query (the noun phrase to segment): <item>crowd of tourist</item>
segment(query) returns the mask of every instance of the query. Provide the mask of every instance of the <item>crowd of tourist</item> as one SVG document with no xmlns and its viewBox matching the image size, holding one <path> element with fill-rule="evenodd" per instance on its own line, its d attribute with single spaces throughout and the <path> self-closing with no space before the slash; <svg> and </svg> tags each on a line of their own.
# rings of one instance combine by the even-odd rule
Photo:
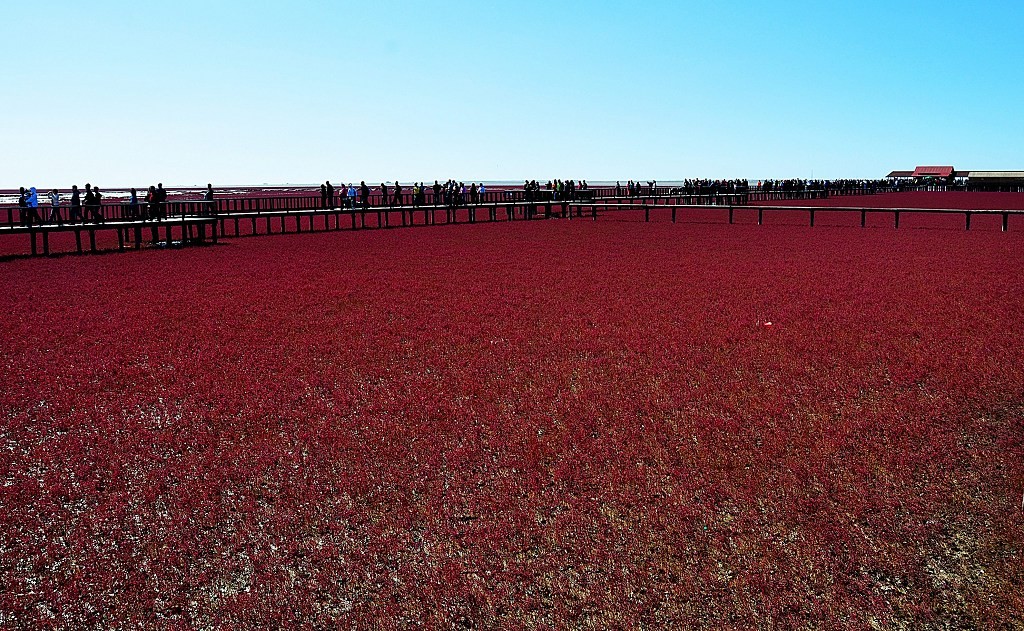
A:
<svg viewBox="0 0 1024 631">
<path fill-rule="evenodd" d="M 375 191 L 362 180 L 358 187 L 351 183 L 335 187 L 328 181 L 320 185 L 321 208 L 342 208 L 346 209 L 380 207 L 424 206 L 428 205 L 459 206 L 469 203 L 476 204 L 484 201 L 487 188 L 484 183 L 472 183 L 467 187 L 464 183 L 450 179 L 442 184 L 437 179 L 431 187 L 420 181 L 406 187 L 396 180 L 392 185 L 382 181 Z"/>
<path fill-rule="evenodd" d="M 845 179 L 835 180 L 813 180 L 791 179 L 787 180 L 770 180 L 758 181 L 753 190 L 768 192 L 774 191 L 789 192 L 800 192 L 812 190 L 819 191 L 834 191 L 838 192 L 857 191 L 865 191 L 871 193 L 881 190 L 891 188 L 892 184 L 886 180 Z"/>
<path fill-rule="evenodd" d="M 450 179 L 442 183 L 436 179 L 432 186 L 417 181 L 406 187 L 396 180 L 392 185 L 383 182 L 374 190 L 363 181 L 357 186 L 352 183 L 335 186 L 328 180 L 319 186 L 322 208 L 367 209 L 371 207 L 437 206 L 456 207 L 499 200 L 486 197 L 487 187 L 482 183 L 473 182 L 468 186 L 463 182 Z M 624 185 L 616 181 L 613 191 L 615 197 L 634 197 L 658 195 L 702 195 L 743 194 L 751 192 L 774 192 L 799 194 L 808 191 L 873 193 L 891 189 L 892 184 L 885 180 L 846 179 L 836 180 L 793 179 L 781 180 L 760 180 L 754 185 L 743 179 L 710 179 L 690 178 L 675 186 L 659 188 L 656 180 L 643 182 L 630 180 Z M 36 187 L 20 188 L 18 200 L 21 225 L 103 222 L 109 218 L 104 211 L 104 198 L 98 186 L 87 183 L 82 193 L 77 185 L 72 186 L 67 201 L 59 189 L 51 189 L 44 194 L 50 208 L 43 207 Z M 105 205 L 119 210 L 111 216 L 128 220 L 166 220 L 168 216 L 168 194 L 161 183 L 150 187 L 141 199 L 136 188 L 131 188 L 126 201 Z M 570 201 L 589 198 L 590 186 L 586 180 L 552 179 L 542 185 L 536 180 L 525 180 L 522 187 L 525 202 L 548 201 Z M 208 184 L 199 207 L 200 214 L 212 214 L 215 209 L 213 186 Z M 513 189 L 503 189 L 503 199 L 515 199 Z"/>
<path fill-rule="evenodd" d="M 99 187 L 87 182 L 82 192 L 76 184 L 71 187 L 65 212 L 64 198 L 60 190 L 54 188 L 45 194 L 49 203 L 49 212 L 41 211 L 39 195 L 36 187 L 20 187 L 18 200 L 19 220 L 22 225 L 55 224 L 59 226 L 65 223 L 105 223 L 109 217 L 103 208 L 111 208 L 111 204 L 104 204 L 104 197 Z M 113 205 L 119 212 L 116 217 L 123 220 L 152 220 L 161 221 L 167 219 L 167 192 L 162 183 L 150 187 L 141 201 L 137 189 L 131 188 L 125 201 Z M 200 214 L 212 214 L 214 203 L 214 193 L 212 185 L 208 184 L 202 198 L 204 204 L 200 206 Z"/>
</svg>

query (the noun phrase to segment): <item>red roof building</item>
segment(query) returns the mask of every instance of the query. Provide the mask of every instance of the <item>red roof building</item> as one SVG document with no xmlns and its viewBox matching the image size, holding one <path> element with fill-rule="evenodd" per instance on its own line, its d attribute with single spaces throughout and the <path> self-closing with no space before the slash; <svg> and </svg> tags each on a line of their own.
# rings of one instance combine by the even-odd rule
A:
<svg viewBox="0 0 1024 631">
<path fill-rule="evenodd" d="M 954 172 L 954 167 L 950 166 L 918 166 L 912 174 L 912 177 L 931 177 L 948 178 L 953 176 Z"/>
</svg>

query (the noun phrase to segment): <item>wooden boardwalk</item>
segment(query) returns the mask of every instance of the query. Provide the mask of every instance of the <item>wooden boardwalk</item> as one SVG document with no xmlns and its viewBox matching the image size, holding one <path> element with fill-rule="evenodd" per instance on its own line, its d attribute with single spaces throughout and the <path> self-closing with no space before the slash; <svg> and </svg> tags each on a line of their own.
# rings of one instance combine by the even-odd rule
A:
<svg viewBox="0 0 1024 631">
<path fill-rule="evenodd" d="M 172 230 L 177 228 L 183 236 L 181 244 L 206 242 L 207 234 L 213 243 L 217 242 L 216 218 L 203 216 L 186 216 L 163 220 L 130 220 L 77 223 L 49 223 L 7 226 L 0 226 L 0 237 L 7 235 L 27 235 L 30 241 L 31 255 L 50 255 L 50 236 L 54 234 L 67 233 L 74 233 L 77 253 L 83 254 L 83 232 L 88 238 L 89 252 L 97 253 L 96 236 L 98 232 L 116 232 L 120 251 L 124 251 L 129 244 L 136 249 L 142 248 L 145 233 L 151 236 L 150 242 L 160 241 L 159 233 L 163 230 L 166 243 L 173 243 Z"/>
<path fill-rule="evenodd" d="M 985 210 L 810 206 L 752 205 L 749 193 L 686 195 L 675 189 L 658 189 L 654 195 L 617 196 L 608 188 L 569 200 L 559 200 L 550 194 L 526 198 L 522 191 L 502 191 L 486 194 L 478 202 L 449 205 L 387 204 L 358 203 L 324 208 L 320 197 L 298 196 L 275 198 L 227 198 L 211 204 L 199 201 L 167 202 L 160 214 L 170 215 L 165 220 L 145 219 L 131 216 L 124 204 L 108 204 L 98 210 L 103 221 L 17 224 L 13 209 L 7 208 L 7 224 L 0 223 L 0 236 L 28 236 L 32 256 L 51 254 L 50 239 L 52 234 L 74 233 L 77 253 L 97 252 L 96 233 L 115 232 L 119 250 L 142 247 L 144 243 L 181 244 L 217 243 L 218 238 L 305 231 L 356 230 L 560 218 L 592 218 L 624 212 L 643 212 L 645 222 L 657 214 L 673 222 L 684 221 L 690 211 L 720 210 L 733 224 L 736 210 L 757 211 L 757 225 L 763 224 L 765 214 L 807 212 L 808 225 L 813 227 L 819 213 L 858 213 L 862 228 L 871 214 L 891 214 L 894 228 L 899 228 L 901 216 L 912 214 L 963 214 L 965 229 L 970 231 L 972 217 L 979 215 L 999 215 L 1003 232 L 1009 230 L 1009 216 L 1024 214 L 1024 210 Z M 820 199 L 829 195 L 819 191 L 804 191 L 798 199 Z M 89 249 L 83 248 L 83 237 L 87 239 Z M 175 230 L 181 239 L 174 240 Z"/>
<path fill-rule="evenodd" d="M 686 210 L 712 209 L 726 212 L 730 224 L 734 223 L 735 210 L 757 210 L 757 225 L 763 225 L 765 213 L 792 212 L 806 212 L 808 216 L 808 225 L 814 228 L 817 213 L 848 213 L 859 214 L 860 226 L 865 228 L 868 214 L 883 214 L 892 215 L 894 228 L 899 228 L 901 216 L 915 214 L 964 215 L 965 230 L 971 230 L 972 216 L 999 216 L 1001 220 L 1001 231 L 1006 232 L 1009 228 L 1009 216 L 1014 215 L 1024 215 L 1024 210 L 1000 209 L 942 209 L 920 208 L 897 208 L 829 206 L 781 206 L 759 205 L 694 205 L 667 203 L 657 204 L 592 201 L 594 202 L 575 202 L 569 205 L 576 209 L 576 215 L 590 216 L 596 219 L 599 213 L 610 213 L 626 211 L 638 212 L 643 210 L 645 222 L 650 222 L 652 213 L 667 213 L 673 223 L 684 219 Z"/>
</svg>

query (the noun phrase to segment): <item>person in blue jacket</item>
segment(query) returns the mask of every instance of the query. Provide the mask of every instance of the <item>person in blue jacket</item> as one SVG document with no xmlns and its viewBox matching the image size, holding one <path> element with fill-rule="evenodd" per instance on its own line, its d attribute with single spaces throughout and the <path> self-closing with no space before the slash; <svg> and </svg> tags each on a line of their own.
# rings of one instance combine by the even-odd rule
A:
<svg viewBox="0 0 1024 631">
<path fill-rule="evenodd" d="M 36 223 L 42 223 L 42 219 L 38 211 L 39 204 L 37 191 L 36 187 L 31 187 L 28 193 L 26 201 L 27 212 L 30 223 L 34 221 Z"/>
</svg>

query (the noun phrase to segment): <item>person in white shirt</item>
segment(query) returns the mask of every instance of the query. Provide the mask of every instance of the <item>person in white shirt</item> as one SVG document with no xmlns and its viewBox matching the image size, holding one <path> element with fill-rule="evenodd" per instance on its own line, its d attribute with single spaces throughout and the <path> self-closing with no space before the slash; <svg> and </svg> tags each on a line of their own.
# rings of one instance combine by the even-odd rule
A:
<svg viewBox="0 0 1024 631">
<path fill-rule="evenodd" d="M 50 222 L 57 222 L 61 226 L 63 222 L 60 213 L 60 195 L 58 189 L 53 189 L 47 194 L 51 204 Z"/>
</svg>

